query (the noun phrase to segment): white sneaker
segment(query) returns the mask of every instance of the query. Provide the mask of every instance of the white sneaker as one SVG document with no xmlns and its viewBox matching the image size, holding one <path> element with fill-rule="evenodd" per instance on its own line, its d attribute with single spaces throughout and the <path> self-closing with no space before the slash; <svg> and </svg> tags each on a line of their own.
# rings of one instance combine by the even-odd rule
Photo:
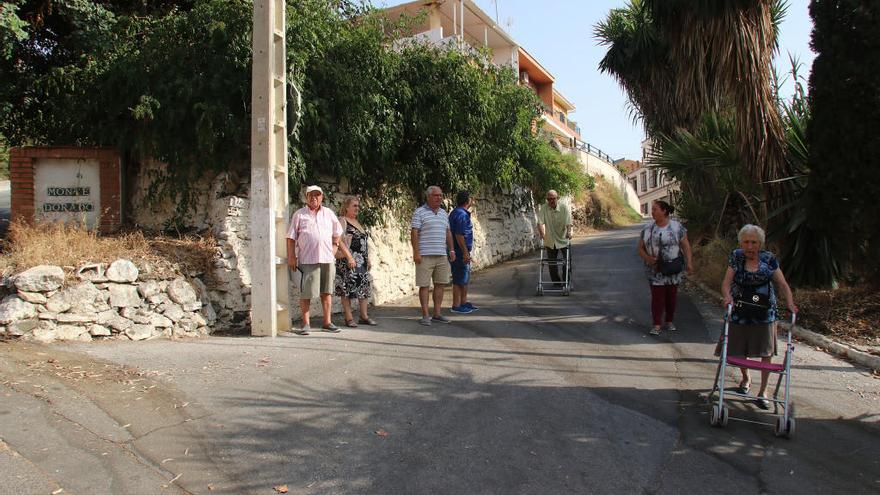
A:
<svg viewBox="0 0 880 495">
<path fill-rule="evenodd" d="M 661 333 L 661 327 L 657 326 L 654 326 L 649 332 L 650 335 L 660 335 Z"/>
<path fill-rule="evenodd" d="M 432 323 L 430 318 L 428 317 L 423 317 L 419 320 L 419 324 L 425 326 L 431 326 Z"/>
</svg>

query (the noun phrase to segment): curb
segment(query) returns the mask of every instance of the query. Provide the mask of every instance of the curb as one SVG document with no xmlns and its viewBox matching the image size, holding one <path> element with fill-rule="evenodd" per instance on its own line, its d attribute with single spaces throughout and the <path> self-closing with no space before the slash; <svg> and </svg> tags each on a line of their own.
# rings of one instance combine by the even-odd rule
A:
<svg viewBox="0 0 880 495">
<path fill-rule="evenodd" d="M 875 371 L 880 371 L 880 357 L 872 355 L 863 351 L 854 348 L 848 345 L 837 342 L 825 336 L 809 330 L 796 324 L 793 329 L 793 335 L 798 338 L 810 344 L 821 348 L 837 355 L 843 356 L 858 364 L 872 369 Z M 717 291 L 694 279 L 688 279 L 688 281 L 709 295 L 718 299 L 722 299 L 721 294 Z"/>
</svg>

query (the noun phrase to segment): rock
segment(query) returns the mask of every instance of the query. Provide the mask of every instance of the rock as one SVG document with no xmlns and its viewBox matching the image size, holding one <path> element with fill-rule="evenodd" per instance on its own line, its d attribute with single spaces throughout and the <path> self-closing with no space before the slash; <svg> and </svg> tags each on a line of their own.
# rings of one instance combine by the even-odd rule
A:
<svg viewBox="0 0 880 495">
<path fill-rule="evenodd" d="M 185 303 L 181 307 L 186 311 L 197 311 L 202 308 L 203 304 L 199 301 L 195 301 L 191 302 Z"/>
<path fill-rule="evenodd" d="M 47 300 L 46 296 L 40 293 L 36 292 L 19 291 L 18 294 L 19 298 L 27 302 L 34 304 L 46 304 Z"/>
<path fill-rule="evenodd" d="M 84 333 L 88 334 L 88 329 L 84 327 L 72 325 L 58 325 L 55 331 L 55 338 L 59 340 L 79 340 L 79 336 Z"/>
<path fill-rule="evenodd" d="M 195 322 L 189 319 L 184 319 L 176 323 L 175 327 L 181 329 L 185 333 L 191 333 L 197 330 L 198 326 Z"/>
<path fill-rule="evenodd" d="M 145 325 L 137 324 L 133 325 L 124 332 L 130 339 L 135 341 L 148 339 L 148 338 L 152 337 L 153 330 L 154 328 L 150 325 Z"/>
<path fill-rule="evenodd" d="M 170 300 L 166 294 L 160 292 L 160 293 L 146 297 L 148 301 L 153 304 L 158 305 L 165 303 L 170 302 Z"/>
<path fill-rule="evenodd" d="M 212 304 L 210 302 L 203 306 L 202 310 L 202 314 L 205 318 L 208 324 L 209 325 L 213 325 L 217 319 L 217 315 Z"/>
<path fill-rule="evenodd" d="M 49 311 L 58 313 L 62 313 L 72 308 L 75 313 L 82 314 L 91 314 L 95 312 L 94 302 L 99 299 L 100 292 L 91 281 L 84 281 L 76 285 L 60 291 L 48 298 L 46 306 Z"/>
<path fill-rule="evenodd" d="M 37 315 L 36 307 L 32 304 L 21 299 L 16 295 L 5 297 L 0 304 L 0 325 L 7 325 L 15 321 L 32 318 Z"/>
<path fill-rule="evenodd" d="M 153 314 L 149 322 L 153 326 L 161 328 L 167 328 L 173 326 L 173 321 L 169 318 L 159 314 Z"/>
<path fill-rule="evenodd" d="M 110 336 L 112 332 L 108 328 L 101 325 L 94 324 L 89 327 L 88 331 L 90 335 L 95 336 Z"/>
<path fill-rule="evenodd" d="M 114 310 L 110 310 L 97 314 L 96 320 L 99 325 L 104 325 L 120 332 L 124 331 L 134 325 L 132 321 L 121 316 Z"/>
<path fill-rule="evenodd" d="M 168 284 L 168 287 L 166 291 L 170 299 L 176 303 L 183 304 L 197 301 L 197 296 L 191 285 L 184 278 L 177 278 Z"/>
<path fill-rule="evenodd" d="M 7 334 L 7 330 L 5 326 L 0 326 L 0 335 L 4 336 Z"/>
<path fill-rule="evenodd" d="M 91 323 L 95 321 L 96 317 L 94 313 L 87 315 L 73 314 L 63 313 L 57 315 L 57 323 Z"/>
<path fill-rule="evenodd" d="M 39 314 L 38 318 L 43 321 L 53 321 L 57 320 L 59 314 L 48 311 L 46 311 Z"/>
<path fill-rule="evenodd" d="M 46 304 L 46 309 L 53 313 L 61 313 L 66 311 L 71 308 L 71 304 L 65 296 L 65 292 L 61 291 L 49 298 Z"/>
<path fill-rule="evenodd" d="M 138 291 L 142 297 L 148 299 L 152 296 L 156 295 L 160 293 L 159 285 L 156 281 L 152 280 L 143 283 L 138 286 Z"/>
<path fill-rule="evenodd" d="M 189 315 L 189 319 L 190 319 L 198 326 L 204 326 L 208 325 L 206 320 L 201 314 L 197 313 L 192 313 L 194 314 Z"/>
<path fill-rule="evenodd" d="M 34 330 L 31 335 L 31 339 L 38 342 L 45 343 L 50 343 L 54 342 L 55 338 L 55 329 L 47 327 L 39 327 Z"/>
<path fill-rule="evenodd" d="M 43 265 L 31 268 L 15 276 L 14 283 L 18 290 L 29 292 L 43 292 L 57 289 L 63 282 L 65 277 L 63 269 L 61 267 L 50 265 Z"/>
<path fill-rule="evenodd" d="M 141 305 L 141 299 L 135 286 L 124 284 L 111 284 L 109 288 L 110 294 L 110 305 L 113 307 L 136 307 Z"/>
<path fill-rule="evenodd" d="M 179 305 L 172 303 L 165 303 L 163 314 L 170 319 L 175 322 L 179 321 L 184 317 L 184 313 L 183 309 Z"/>
<path fill-rule="evenodd" d="M 106 272 L 106 277 L 112 282 L 128 282 L 128 283 L 136 281 L 139 273 L 138 269 L 131 261 L 123 259 L 116 259 L 109 267 Z"/>
<path fill-rule="evenodd" d="M 6 333 L 11 336 L 22 336 L 31 332 L 39 326 L 39 319 L 33 318 L 32 319 L 20 320 L 12 323 L 7 326 Z"/>
<path fill-rule="evenodd" d="M 105 267 L 103 263 L 85 264 L 77 270 L 76 273 L 77 278 L 81 280 L 87 280 L 93 282 L 106 282 L 107 279 L 105 275 Z"/>
<path fill-rule="evenodd" d="M 110 305 L 103 301 L 99 301 L 94 304 L 94 310 L 96 313 L 100 313 L 111 309 Z"/>
<path fill-rule="evenodd" d="M 205 326 L 206 327 L 199 327 L 197 331 L 198 335 L 202 336 L 206 336 L 210 334 L 210 330 L 209 327 Z"/>
<path fill-rule="evenodd" d="M 208 290 L 206 286 L 202 280 L 198 278 L 192 279 L 192 284 L 197 294 L 199 300 L 205 305 L 209 303 Z"/>
</svg>

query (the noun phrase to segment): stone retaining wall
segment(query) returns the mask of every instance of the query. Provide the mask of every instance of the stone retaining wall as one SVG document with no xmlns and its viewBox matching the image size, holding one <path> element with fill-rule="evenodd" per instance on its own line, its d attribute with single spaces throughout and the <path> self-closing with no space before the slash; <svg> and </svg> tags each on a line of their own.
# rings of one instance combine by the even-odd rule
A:
<svg viewBox="0 0 880 495">
<path fill-rule="evenodd" d="M 144 279 L 135 264 L 128 260 L 116 260 L 105 269 L 103 264 L 85 265 L 76 271 L 77 283 L 64 286 L 66 275 L 62 267 L 47 265 L 34 267 L 5 280 L 3 286 L 8 295 L 0 301 L 0 335 L 24 338 L 47 343 L 57 340 L 90 341 L 94 338 L 123 338 L 133 340 L 142 340 L 159 337 L 194 337 L 209 334 L 217 318 L 213 306 L 207 297 L 207 289 L 199 279 L 188 280 L 182 277 L 166 280 Z"/>
</svg>

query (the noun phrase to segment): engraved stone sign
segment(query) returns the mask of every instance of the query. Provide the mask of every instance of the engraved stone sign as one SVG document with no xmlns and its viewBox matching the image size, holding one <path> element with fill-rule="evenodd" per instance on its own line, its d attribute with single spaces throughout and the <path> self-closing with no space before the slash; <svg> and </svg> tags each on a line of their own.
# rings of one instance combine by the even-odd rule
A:
<svg viewBox="0 0 880 495">
<path fill-rule="evenodd" d="M 82 222 L 92 229 L 97 226 L 101 209 L 100 198 L 100 169 L 98 160 L 90 159 L 41 158 L 34 161 L 34 177 L 35 217 L 40 220 L 49 221 Z"/>
</svg>

